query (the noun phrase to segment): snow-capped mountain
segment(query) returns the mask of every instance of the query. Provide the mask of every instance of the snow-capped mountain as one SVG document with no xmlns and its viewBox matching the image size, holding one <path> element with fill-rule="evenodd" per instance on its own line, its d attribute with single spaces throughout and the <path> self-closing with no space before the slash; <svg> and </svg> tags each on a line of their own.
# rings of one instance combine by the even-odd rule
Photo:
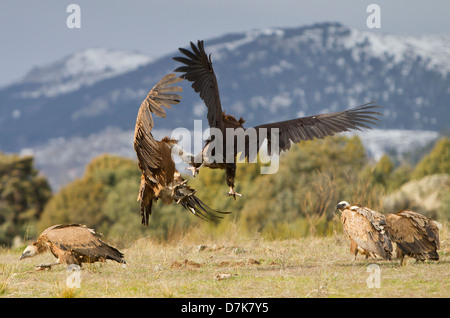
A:
<svg viewBox="0 0 450 318">
<path fill-rule="evenodd" d="M 338 23 L 323 23 L 297 28 L 274 28 L 229 34 L 205 41 L 205 48 L 211 57 L 219 83 L 222 105 L 225 111 L 246 118 L 246 128 L 267 122 L 346 109 L 372 101 L 383 106 L 379 129 L 412 130 L 437 132 L 450 129 L 450 36 L 417 36 L 397 35 L 352 29 Z M 125 140 L 123 136 L 133 130 L 138 108 L 148 92 L 159 79 L 180 65 L 171 58 L 182 55 L 175 49 L 166 56 L 153 59 L 139 54 L 100 49 L 82 51 L 48 65 L 34 69 L 21 81 L 0 89 L 0 150 L 8 152 L 30 152 L 62 157 L 53 149 L 67 149 L 66 143 L 71 145 L 70 152 L 64 154 L 76 157 L 76 153 L 92 154 L 117 147 L 119 143 Z M 184 89 L 182 102 L 167 112 L 167 118 L 155 118 L 155 129 L 168 131 L 181 126 L 193 131 L 195 120 L 203 120 L 203 129 L 207 129 L 206 108 L 187 82 L 180 82 Z M 188 47 L 190 39 L 178 46 Z M 47 157 L 45 163 L 55 160 Z M 379 148 L 371 150 L 379 154 Z M 130 142 L 131 155 L 133 150 Z"/>
<path fill-rule="evenodd" d="M 87 49 L 73 54 L 53 63 L 39 67 L 33 68 L 23 79 L 21 84 L 29 84 L 31 88 L 20 93 L 20 97 L 24 98 L 53 97 L 75 91 L 83 87 L 91 86 L 100 81 L 109 78 L 128 72 L 132 71 L 141 66 L 149 63 L 153 59 L 148 56 L 142 54 L 116 50 L 111 50 L 103 48 L 97 48 L 93 49 Z"/>
</svg>

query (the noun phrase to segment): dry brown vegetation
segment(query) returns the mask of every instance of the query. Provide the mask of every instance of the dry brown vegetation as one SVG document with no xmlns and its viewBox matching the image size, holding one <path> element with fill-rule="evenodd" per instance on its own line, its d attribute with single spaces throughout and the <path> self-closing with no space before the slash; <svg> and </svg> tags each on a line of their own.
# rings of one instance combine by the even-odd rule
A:
<svg viewBox="0 0 450 318">
<path fill-rule="evenodd" d="M 408 259 L 408 266 L 401 267 L 397 260 L 390 261 L 366 259 L 360 255 L 355 262 L 349 251 L 349 241 L 343 234 L 337 233 L 328 237 L 281 240 L 267 240 L 257 233 L 249 237 L 242 237 L 230 227 L 226 235 L 215 238 L 203 232 L 189 235 L 169 243 L 159 243 L 149 238 L 140 239 L 123 248 L 128 265 L 123 266 L 114 262 L 83 266 L 80 288 L 67 288 L 66 281 L 69 274 L 64 265 L 43 271 L 34 271 L 34 265 L 53 261 L 53 256 L 48 254 L 18 262 L 20 250 L 5 250 L 1 252 L 0 275 L 0 296 L 5 297 L 158 297 L 166 298 L 207 297 L 214 298 L 249 297 L 253 298 L 268 297 L 294 298 L 317 297 L 440 297 L 445 298 L 450 296 L 450 266 L 446 230 L 442 238 L 441 261 L 416 263 L 414 259 Z M 366 282 L 370 274 L 368 267 L 371 263 L 380 267 L 380 288 L 369 288 Z"/>
</svg>

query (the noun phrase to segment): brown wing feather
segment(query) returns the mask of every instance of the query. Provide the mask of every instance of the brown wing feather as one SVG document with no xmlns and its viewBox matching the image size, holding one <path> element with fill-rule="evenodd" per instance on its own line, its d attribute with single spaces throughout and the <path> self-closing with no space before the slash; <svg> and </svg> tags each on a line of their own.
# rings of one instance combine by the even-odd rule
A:
<svg viewBox="0 0 450 318">
<path fill-rule="evenodd" d="M 391 214 L 387 216 L 386 221 L 389 233 L 392 239 L 397 245 L 400 250 L 406 255 L 420 259 L 431 259 L 438 260 L 439 256 L 437 252 L 440 246 L 439 239 L 439 230 L 435 223 L 430 219 L 416 212 L 404 210 L 406 211 L 401 211 L 396 214 Z"/>
<path fill-rule="evenodd" d="M 149 180 L 156 182 L 155 174 L 160 167 L 163 159 L 160 142 L 155 140 L 151 132 L 154 125 L 152 114 L 153 113 L 161 117 L 167 116 L 163 107 L 169 108 L 173 105 L 179 103 L 182 97 L 174 92 L 181 92 L 183 88 L 176 86 L 168 86 L 183 80 L 179 77 L 175 77 L 175 74 L 168 74 L 161 79 L 150 91 L 145 99 L 140 106 L 136 122 L 134 138 L 134 148 L 136 152 L 139 164 L 141 170 Z"/>
<path fill-rule="evenodd" d="M 197 47 L 194 43 L 190 42 L 192 52 L 183 48 L 179 48 L 180 52 L 184 54 L 187 57 L 175 57 L 174 60 L 185 64 L 185 66 L 178 67 L 174 72 L 183 72 L 182 77 L 192 82 L 192 87 L 200 96 L 207 106 L 207 118 L 210 127 L 217 128 L 223 131 L 223 127 L 222 110 L 218 85 L 216 76 L 213 69 L 211 59 L 206 53 L 204 49 L 204 41 L 198 41 Z"/>
<path fill-rule="evenodd" d="M 180 204 L 195 215 L 205 219 L 215 220 L 222 217 L 215 214 L 229 213 L 214 210 L 209 207 L 194 195 L 195 190 L 186 185 L 180 174 L 176 169 L 175 164 L 172 158 L 170 144 L 176 142 L 166 137 L 160 141 L 156 141 L 152 136 L 151 131 L 154 125 L 152 117 L 152 112 L 158 116 L 165 117 L 165 112 L 162 106 L 170 108 L 171 105 L 180 103 L 181 96 L 173 93 L 182 91 L 182 87 L 172 86 L 167 86 L 182 81 L 182 78 L 177 77 L 173 74 L 169 74 L 162 79 L 149 93 L 141 105 L 136 122 L 134 146 L 137 154 L 140 168 L 143 174 L 141 178 L 141 183 L 138 198 L 141 203 L 141 221 L 143 225 L 148 225 L 149 216 L 151 213 L 152 203 L 155 198 L 160 198 L 163 202 L 168 204 L 174 201 Z M 199 51 L 195 49 L 196 54 L 200 54 Z"/>
<path fill-rule="evenodd" d="M 385 216 L 381 213 L 364 206 L 358 205 L 360 204 L 355 204 L 350 207 L 350 209 L 365 217 L 372 225 L 377 231 L 382 232 L 383 232 L 384 228 L 380 226 L 380 221 L 385 220 Z"/>
<path fill-rule="evenodd" d="M 124 255 L 118 250 L 102 241 L 100 238 L 101 235 L 95 232 L 95 230 L 86 227 L 86 226 L 78 224 L 68 224 L 64 225 L 57 225 L 50 228 L 43 232 L 48 242 L 57 246 L 61 250 L 69 254 L 78 254 L 96 261 L 97 260 L 103 260 L 110 259 L 118 262 L 125 263 L 123 259 Z"/>
<path fill-rule="evenodd" d="M 374 225 L 374 221 L 371 220 L 371 212 L 359 207 L 352 207 L 352 209 L 346 209 L 342 212 L 341 219 L 343 226 L 344 232 L 362 248 L 370 252 L 377 254 L 386 259 L 391 259 L 392 247 L 389 239 L 382 229 L 377 229 Z"/>
</svg>

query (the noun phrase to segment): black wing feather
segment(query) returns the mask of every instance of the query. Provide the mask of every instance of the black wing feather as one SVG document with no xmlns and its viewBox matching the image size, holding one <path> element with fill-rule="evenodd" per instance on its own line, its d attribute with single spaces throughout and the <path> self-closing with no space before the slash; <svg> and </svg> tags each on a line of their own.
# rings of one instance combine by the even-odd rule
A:
<svg viewBox="0 0 450 318">
<path fill-rule="evenodd" d="M 368 103 L 348 110 L 305 117 L 260 125 L 252 128 L 257 129 L 257 137 L 261 136 L 260 129 L 267 129 L 267 138 L 269 142 L 275 142 L 271 140 L 271 133 L 272 129 L 278 129 L 279 135 L 279 152 L 289 150 L 291 146 L 291 142 L 296 143 L 309 140 L 320 139 L 342 132 L 353 130 L 361 130 L 361 128 L 372 129 L 368 124 L 375 125 L 378 120 L 375 116 L 381 114 L 372 110 L 381 106 Z M 238 152 L 244 151 L 246 157 L 250 160 L 248 152 L 248 144 L 246 144 L 246 150 L 239 149 Z M 259 147 L 263 140 L 258 140 Z"/>
<path fill-rule="evenodd" d="M 174 60 L 186 65 L 179 67 L 174 71 L 184 73 L 180 76 L 192 82 L 192 87 L 195 92 L 199 93 L 200 97 L 205 103 L 207 107 L 207 117 L 209 126 L 215 128 L 223 129 L 222 110 L 217 80 L 216 76 L 213 69 L 211 60 L 207 55 L 204 49 L 204 45 L 203 41 L 198 41 L 197 47 L 191 41 L 190 44 L 192 51 L 183 48 L 179 48 L 180 52 L 182 53 L 187 57 L 173 57 Z"/>
</svg>

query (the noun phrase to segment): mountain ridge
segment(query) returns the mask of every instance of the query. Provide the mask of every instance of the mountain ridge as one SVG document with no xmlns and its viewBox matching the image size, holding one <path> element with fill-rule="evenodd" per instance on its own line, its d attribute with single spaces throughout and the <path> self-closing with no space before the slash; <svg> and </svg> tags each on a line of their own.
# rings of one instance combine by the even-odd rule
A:
<svg viewBox="0 0 450 318">
<path fill-rule="evenodd" d="M 143 54 L 118 50 L 114 50 L 103 48 L 91 48 L 76 52 L 49 64 L 32 68 L 18 83 L 28 84 L 34 88 L 30 91 L 22 92 L 20 96 L 26 98 L 37 98 L 41 96 L 52 97 L 78 90 L 84 86 L 91 86 L 99 81 L 125 73 L 134 70 L 140 66 L 151 62 L 152 58 Z M 9 86 L 17 84 L 12 82 Z"/>
<path fill-rule="evenodd" d="M 295 28 L 273 28 L 225 35 L 205 41 L 205 48 L 211 54 L 219 84 L 224 109 L 238 116 L 245 116 L 248 124 L 259 124 L 265 122 L 264 111 L 272 118 L 278 120 L 339 110 L 356 106 L 375 100 L 383 106 L 384 116 L 380 128 L 442 130 L 449 126 L 443 119 L 450 113 L 447 108 L 450 97 L 449 59 L 441 53 L 450 47 L 450 38 L 442 36 L 416 37 L 374 33 L 349 28 L 337 23 L 323 23 Z M 75 81 L 73 87 L 56 94 L 57 88 L 68 83 L 57 81 L 56 87 L 46 87 L 47 97 L 40 88 L 41 81 L 36 78 L 36 71 L 28 74 L 29 79 L 0 89 L 0 134 L 12 136 L 12 140 L 0 140 L 0 149 L 15 151 L 58 137 L 85 136 L 114 125 L 125 129 L 133 126 L 138 106 L 152 86 L 165 74 L 174 70 L 177 65 L 171 58 L 181 53 L 174 52 L 150 61 L 141 56 L 142 62 L 136 63 L 130 70 L 109 73 L 102 68 L 98 81 L 92 72 Z M 162 128 L 172 129 L 195 119 L 203 119 L 202 102 L 192 91 L 187 83 L 183 83 L 183 103 L 177 108 L 183 116 L 161 121 Z M 430 57 L 420 55 L 428 52 L 436 52 Z M 389 43 L 396 43 L 396 47 L 389 51 Z M 425 47 L 429 37 L 433 47 Z M 412 48 L 423 48 L 416 53 Z M 391 40 L 381 44 L 386 37 Z"/>
</svg>

